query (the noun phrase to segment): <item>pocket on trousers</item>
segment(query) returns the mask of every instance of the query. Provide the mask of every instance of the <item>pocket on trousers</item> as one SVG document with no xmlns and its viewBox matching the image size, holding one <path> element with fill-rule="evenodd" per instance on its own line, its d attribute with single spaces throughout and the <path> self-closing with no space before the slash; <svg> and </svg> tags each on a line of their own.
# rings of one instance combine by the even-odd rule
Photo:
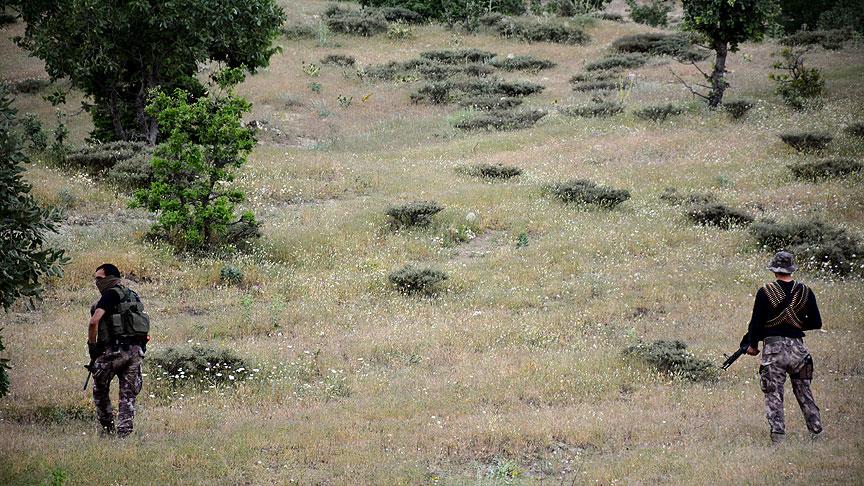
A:
<svg viewBox="0 0 864 486">
<path fill-rule="evenodd" d="M 794 373 L 790 374 L 790 378 L 796 380 L 812 380 L 814 368 L 812 356 L 808 354 L 804 359 L 803 363 L 799 369 Z"/>
<path fill-rule="evenodd" d="M 765 393 L 770 393 L 774 391 L 774 385 L 770 378 L 770 371 L 768 365 L 760 365 L 759 371 L 760 379 L 760 389 Z"/>
<path fill-rule="evenodd" d="M 132 388 L 135 395 L 137 396 L 140 392 L 143 386 L 143 382 L 142 367 L 140 363 L 138 363 L 136 372 L 133 375 L 133 379 Z"/>
</svg>

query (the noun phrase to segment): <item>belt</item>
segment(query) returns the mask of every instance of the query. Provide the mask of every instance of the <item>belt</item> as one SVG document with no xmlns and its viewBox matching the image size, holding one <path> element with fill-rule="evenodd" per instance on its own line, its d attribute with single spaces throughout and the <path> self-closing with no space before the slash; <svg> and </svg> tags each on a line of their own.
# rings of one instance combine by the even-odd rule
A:
<svg viewBox="0 0 864 486">
<path fill-rule="evenodd" d="M 782 340 L 787 339 L 791 340 L 798 339 L 802 339 L 800 338 L 795 338 L 783 336 L 768 336 L 764 338 L 764 342 L 766 345 L 769 344 L 781 341 Z"/>
</svg>

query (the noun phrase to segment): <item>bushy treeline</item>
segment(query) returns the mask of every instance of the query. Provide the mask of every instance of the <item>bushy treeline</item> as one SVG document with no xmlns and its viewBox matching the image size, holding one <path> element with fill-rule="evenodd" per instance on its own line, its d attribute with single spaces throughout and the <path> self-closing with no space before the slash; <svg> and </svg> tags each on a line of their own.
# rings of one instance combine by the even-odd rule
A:
<svg viewBox="0 0 864 486">
<path fill-rule="evenodd" d="M 360 4 L 366 7 L 397 7 L 406 9 L 416 12 L 426 19 L 444 21 L 452 21 L 472 17 L 478 17 L 483 14 L 493 12 L 511 15 L 519 15 L 526 12 L 525 3 L 521 0 L 491 0 L 480 2 L 467 2 L 463 0 L 360 0 Z"/>
</svg>

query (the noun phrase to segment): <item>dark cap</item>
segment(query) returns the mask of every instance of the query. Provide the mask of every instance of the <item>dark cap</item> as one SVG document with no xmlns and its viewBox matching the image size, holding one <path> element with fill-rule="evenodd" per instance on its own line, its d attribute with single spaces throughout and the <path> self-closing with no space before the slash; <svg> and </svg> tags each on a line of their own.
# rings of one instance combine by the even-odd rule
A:
<svg viewBox="0 0 864 486">
<path fill-rule="evenodd" d="M 794 258 L 793 254 L 785 250 L 781 250 L 775 254 L 767 268 L 774 273 L 791 274 L 799 268 L 794 263 Z"/>
</svg>

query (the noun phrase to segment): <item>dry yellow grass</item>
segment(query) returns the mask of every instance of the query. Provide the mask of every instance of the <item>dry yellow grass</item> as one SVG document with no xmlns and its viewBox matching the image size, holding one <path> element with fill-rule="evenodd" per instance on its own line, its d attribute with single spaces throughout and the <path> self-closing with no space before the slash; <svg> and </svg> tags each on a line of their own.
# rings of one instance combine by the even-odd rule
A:
<svg viewBox="0 0 864 486">
<path fill-rule="evenodd" d="M 696 354 L 719 362 L 743 334 L 756 288 L 770 276 L 763 269 L 767 254 L 756 249 L 747 231 L 692 227 L 681 210 L 657 199 L 665 187 L 712 192 L 723 202 L 765 217 L 785 219 L 818 215 L 861 236 L 864 227 L 861 177 L 812 185 L 791 179 L 786 166 L 800 158 L 778 141 L 777 132 L 818 127 L 838 133 L 844 124 L 864 118 L 864 51 L 859 44 L 835 53 L 816 51 L 811 59 L 829 81 L 824 107 L 802 113 L 783 108 L 767 77 L 775 44 L 746 45 L 730 59 L 730 96 L 758 99 L 755 110 L 739 124 L 704 109 L 671 80 L 668 67 L 685 72 L 685 66 L 655 62 L 639 70 L 624 115 L 602 120 L 573 120 L 552 113 L 533 128 L 509 133 L 459 133 L 447 123 L 455 108 L 411 105 L 407 96 L 417 85 L 362 81 L 330 66 L 312 79 L 301 68 L 331 53 L 352 54 L 363 65 L 414 58 L 420 51 L 457 45 L 552 59 L 559 66 L 535 75 L 507 75 L 548 86 L 526 104 L 545 108 L 586 99 L 571 95 L 568 79 L 621 35 L 648 30 L 641 26 L 600 21 L 589 28 L 593 42 L 577 47 L 507 41 L 488 35 L 456 35 L 439 26 L 419 27 L 416 40 L 401 42 L 330 35 L 328 48 L 314 40 L 286 41 L 269 69 L 248 79 L 239 91 L 255 104 L 250 119 L 267 120 L 287 135 L 258 145 L 237 181 L 263 223 L 264 237 L 253 254 L 230 259 L 247 277 L 240 287 L 219 284 L 220 259 L 188 260 L 141 242 L 149 215 L 126 209 L 126 197 L 90 179 L 35 163 L 27 173 L 41 202 L 66 205 L 69 219 L 53 240 L 73 257 L 64 277 L 50 283 L 44 302 L 34 312 L 18 306 L 7 315 L 4 333 L 12 363 L 12 394 L 0 402 L 0 484 L 40 484 L 62 471 L 70 484 L 460 484 L 504 481 L 553 484 L 860 483 L 862 475 L 862 302 L 864 283 L 801 272 L 819 298 L 826 326 L 806 339 L 816 361 L 815 395 L 824 415 L 826 439 L 811 444 L 791 393 L 787 393 L 788 442 L 778 449 L 769 447 L 754 358 L 743 358 L 714 385 L 694 385 L 664 377 L 619 355 L 633 339 L 683 339 Z M 166 395 L 157 369 L 147 368 L 134 437 L 121 444 L 98 439 L 87 394 L 80 392 L 87 310 L 96 295 L 89 278 L 93 267 L 111 260 L 133 275 L 155 323 L 151 351 L 194 343 L 229 347 L 262 371 L 258 379 L 215 391 L 188 388 Z M 541 186 L 576 176 L 631 190 L 632 198 L 613 211 L 568 208 L 542 195 Z M 407 298 L 388 288 L 386 274 L 410 262 L 428 264 L 451 274 L 443 293 L 435 299 Z M 431 198 L 446 206 L 431 228 L 394 232 L 387 230 L 383 210 L 394 202 Z M 0 39 L 3 78 L 39 77 L 41 67 L 8 41 L 22 26 L 7 27 Z M 511 182 L 487 183 L 458 174 L 455 168 L 472 163 L 507 163 L 526 171 Z M 635 107 L 670 100 L 688 104 L 688 113 L 661 125 L 638 121 L 630 113 Z M 305 0 L 285 4 L 291 22 L 313 22 L 327 2 Z M 21 111 L 34 111 L 50 126 L 54 112 L 36 95 L 19 97 Z M 827 155 L 862 155 L 861 144 L 839 136 Z M 450 245 L 447 235 L 464 225 L 481 236 L 464 244 Z M 80 117 L 70 122 L 76 143 L 85 138 L 90 122 Z M 301 366 L 311 366 L 322 375 L 309 381 L 297 377 Z M 339 94 L 354 97 L 349 108 L 337 104 Z M 521 233 L 528 237 L 528 247 L 515 247 Z M 322 85 L 321 94 L 307 88 L 312 80 Z"/>
</svg>

